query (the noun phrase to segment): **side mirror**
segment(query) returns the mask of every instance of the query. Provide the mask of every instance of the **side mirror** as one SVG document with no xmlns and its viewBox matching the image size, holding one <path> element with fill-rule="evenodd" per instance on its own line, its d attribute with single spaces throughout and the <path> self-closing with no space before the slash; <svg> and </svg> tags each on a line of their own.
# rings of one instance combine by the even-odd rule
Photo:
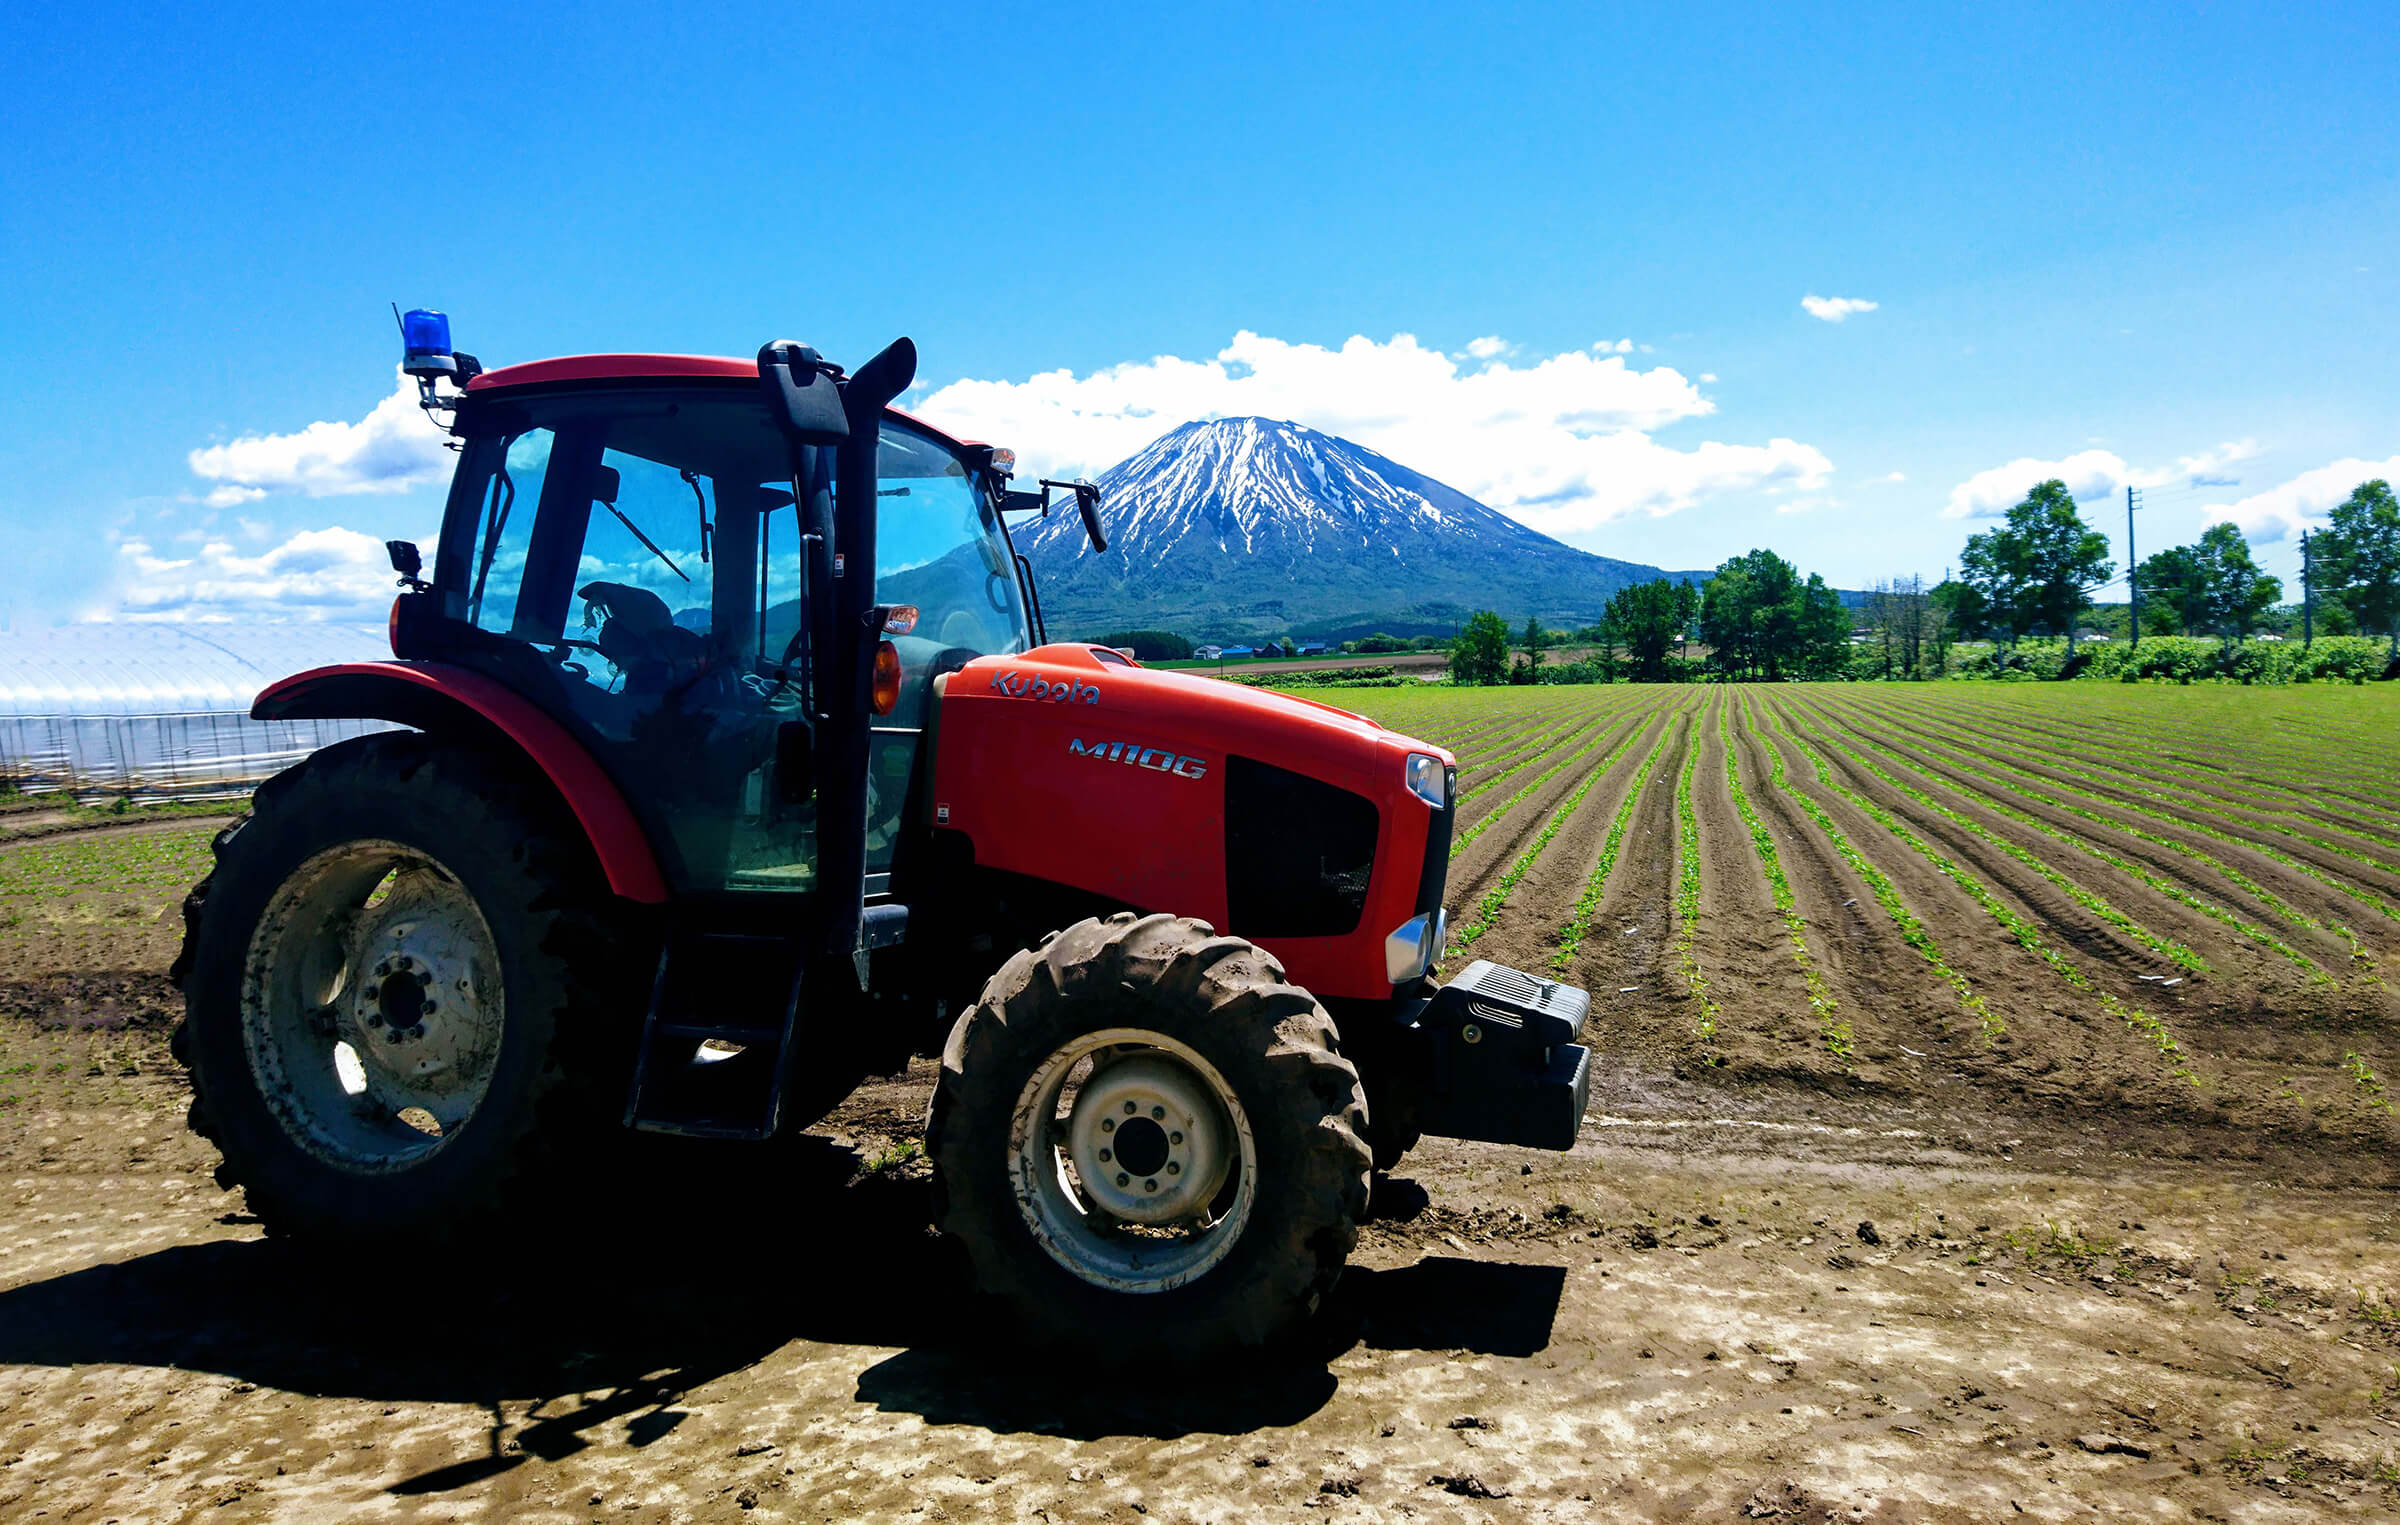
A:
<svg viewBox="0 0 2400 1525">
<path fill-rule="evenodd" d="M 1040 505 L 1044 513 L 1048 512 L 1051 491 L 1055 489 L 1071 490 L 1094 551 L 1105 551 L 1108 542 L 1098 519 L 1099 489 L 1095 484 L 1080 480 L 1070 482 L 1041 479 L 1039 484 L 1042 489 Z"/>
<path fill-rule="evenodd" d="M 1079 481 L 1075 486 L 1076 504 L 1093 548 L 1097 552 L 1106 551 L 1107 541 L 1098 517 L 1100 494 L 1096 485 Z"/>
<path fill-rule="evenodd" d="M 835 377 L 838 373 L 811 348 L 788 341 L 772 341 L 757 353 L 760 379 L 770 410 L 780 425 L 800 445 L 837 445 L 849 438 L 849 422 Z"/>
</svg>

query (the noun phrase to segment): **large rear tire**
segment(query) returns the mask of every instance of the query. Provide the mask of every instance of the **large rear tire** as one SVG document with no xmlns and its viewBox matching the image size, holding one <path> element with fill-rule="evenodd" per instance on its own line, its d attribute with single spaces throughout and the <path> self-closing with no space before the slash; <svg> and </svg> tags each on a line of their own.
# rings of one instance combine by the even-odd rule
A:
<svg viewBox="0 0 2400 1525">
<path fill-rule="evenodd" d="M 176 968 L 187 1006 L 174 1048 L 193 1076 L 192 1127 L 220 1148 L 219 1184 L 244 1189 L 248 1208 L 274 1233 L 338 1242 L 426 1242 L 487 1228 L 535 1198 L 534 1187 L 615 1119 L 634 1020 L 623 992 L 643 985 L 604 919 L 605 889 L 587 850 L 546 790 L 500 760 L 416 733 L 387 733 L 328 747 L 259 789 L 250 815 L 217 838 L 215 867 L 186 903 L 186 946 Z"/>
<path fill-rule="evenodd" d="M 1258 947 L 1185 918 L 1124 914 L 1080 923 L 1009 960 L 950 1033 L 928 1122 L 938 1227 L 965 1247 L 981 1291 L 1005 1304 L 1011 1331 L 1044 1346 L 1104 1358 L 1197 1358 L 1276 1343 L 1301 1329 L 1336 1281 L 1366 1209 L 1371 1162 L 1360 1083 L 1323 1008 Z"/>
</svg>

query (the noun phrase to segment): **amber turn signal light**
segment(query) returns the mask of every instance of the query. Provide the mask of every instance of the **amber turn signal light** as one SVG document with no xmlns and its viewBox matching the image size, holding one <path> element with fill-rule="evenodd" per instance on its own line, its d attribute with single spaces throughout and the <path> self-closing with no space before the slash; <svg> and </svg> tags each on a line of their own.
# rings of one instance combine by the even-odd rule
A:
<svg viewBox="0 0 2400 1525">
<path fill-rule="evenodd" d="M 872 689 L 872 710 L 876 716 L 888 716 L 895 710 L 900 695 L 902 672 L 900 659 L 895 645 L 889 641 L 880 641 L 877 646 L 874 659 Z"/>
</svg>

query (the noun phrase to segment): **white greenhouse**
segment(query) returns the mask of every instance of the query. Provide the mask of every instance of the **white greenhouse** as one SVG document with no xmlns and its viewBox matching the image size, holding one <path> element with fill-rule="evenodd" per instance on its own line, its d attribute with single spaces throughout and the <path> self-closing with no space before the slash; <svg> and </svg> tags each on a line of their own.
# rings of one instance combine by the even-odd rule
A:
<svg viewBox="0 0 2400 1525">
<path fill-rule="evenodd" d="M 390 659 L 382 625 L 315 623 L 237 625 L 88 623 L 0 636 L 0 787 L 27 793 L 69 792 L 85 799 L 126 798 L 138 803 L 239 794 L 325 744 L 389 727 L 380 722 L 341 720 L 256 721 L 248 713 L 258 691 L 283 676 L 336 662 Z"/>
</svg>

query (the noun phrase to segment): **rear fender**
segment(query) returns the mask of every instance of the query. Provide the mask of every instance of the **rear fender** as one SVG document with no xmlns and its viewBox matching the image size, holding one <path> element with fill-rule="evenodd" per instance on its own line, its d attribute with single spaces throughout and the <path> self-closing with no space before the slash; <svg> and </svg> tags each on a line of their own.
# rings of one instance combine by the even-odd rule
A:
<svg viewBox="0 0 2400 1525">
<path fill-rule="evenodd" d="M 384 719 L 430 732 L 477 730 L 503 737 L 549 782 L 578 821 L 615 895 L 652 905 L 670 898 L 657 857 L 624 796 L 583 744 L 560 723 L 507 686 L 483 674 L 452 664 L 410 661 L 339 664 L 285 677 L 259 693 L 250 713 L 256 719 Z"/>
</svg>

